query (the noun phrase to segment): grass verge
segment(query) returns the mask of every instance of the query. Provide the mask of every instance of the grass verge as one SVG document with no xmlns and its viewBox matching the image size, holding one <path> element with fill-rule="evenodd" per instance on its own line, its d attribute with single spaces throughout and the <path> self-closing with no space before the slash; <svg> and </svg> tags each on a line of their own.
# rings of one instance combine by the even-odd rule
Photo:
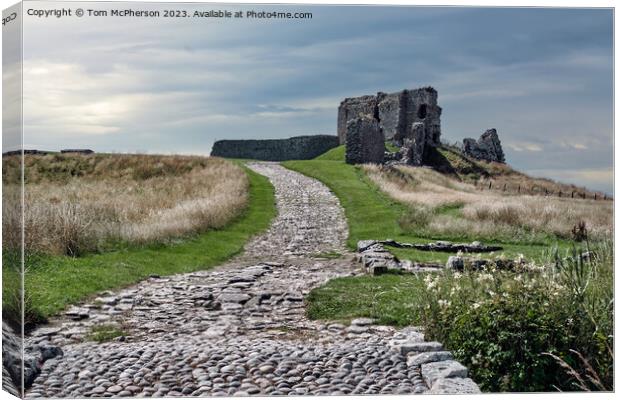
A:
<svg viewBox="0 0 620 400">
<path fill-rule="evenodd" d="M 276 214 L 274 190 L 268 179 L 246 168 L 250 182 L 250 202 L 245 212 L 223 228 L 211 230 L 205 233 L 172 243 L 131 247 L 107 253 L 87 255 L 77 258 L 62 256 L 45 256 L 33 257 L 27 269 L 25 282 L 29 313 L 36 322 L 61 311 L 69 304 L 80 301 L 93 294 L 105 290 L 122 287 L 133 284 L 154 274 L 165 275 L 203 270 L 221 263 L 241 252 L 246 241 L 251 237 L 267 228 L 271 220 Z"/>
</svg>

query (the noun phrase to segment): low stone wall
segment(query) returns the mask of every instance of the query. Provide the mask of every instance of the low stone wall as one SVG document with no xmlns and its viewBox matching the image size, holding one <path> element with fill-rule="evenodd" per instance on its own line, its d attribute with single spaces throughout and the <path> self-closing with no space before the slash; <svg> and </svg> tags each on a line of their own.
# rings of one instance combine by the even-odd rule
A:
<svg viewBox="0 0 620 400">
<path fill-rule="evenodd" d="M 314 158 L 339 145 L 339 141 L 337 136 L 327 135 L 315 135 L 311 136 L 301 136 L 284 139 L 244 140 L 221 140 L 214 143 L 210 156 L 215 156 L 229 158 L 235 158 L 252 159 L 266 161 L 302 160 Z"/>
</svg>

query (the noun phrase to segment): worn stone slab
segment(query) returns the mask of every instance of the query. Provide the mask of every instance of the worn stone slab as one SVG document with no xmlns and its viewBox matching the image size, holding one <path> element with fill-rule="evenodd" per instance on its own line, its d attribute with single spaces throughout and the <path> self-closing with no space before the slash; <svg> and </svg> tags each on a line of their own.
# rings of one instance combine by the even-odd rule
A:
<svg viewBox="0 0 620 400">
<path fill-rule="evenodd" d="M 444 361 L 454 359 L 451 353 L 447 351 L 434 351 L 432 352 L 427 352 L 411 355 L 408 356 L 407 361 L 408 366 L 416 366 L 428 363 L 435 362 Z"/>
<path fill-rule="evenodd" d="M 241 304 L 247 302 L 251 297 L 250 295 L 243 293 L 222 293 L 218 298 L 218 300 L 222 303 L 239 303 Z"/>
<path fill-rule="evenodd" d="M 411 352 L 421 353 L 422 352 L 427 352 L 442 351 L 443 347 L 441 343 L 437 342 L 402 342 L 397 345 L 398 349 L 402 355 L 406 355 Z"/>
<path fill-rule="evenodd" d="M 69 308 L 64 314 L 74 320 L 85 319 L 89 317 L 90 316 L 90 312 L 88 308 L 82 307 L 78 307 L 72 306 L 74 307 Z"/>
<path fill-rule="evenodd" d="M 481 393 L 480 389 L 476 383 L 470 378 L 438 378 L 427 393 L 430 394 L 477 394 Z"/>
<path fill-rule="evenodd" d="M 430 388 L 439 378 L 466 378 L 468 373 L 468 369 L 457 361 L 451 360 L 445 360 L 447 361 L 431 362 L 433 363 L 422 364 L 421 369 L 422 377 Z"/>
<path fill-rule="evenodd" d="M 358 319 L 354 319 L 351 321 L 351 325 L 364 326 L 373 325 L 375 322 L 375 320 L 371 318 L 356 318 Z"/>
<path fill-rule="evenodd" d="M 357 252 L 361 252 L 360 253 L 365 251 L 372 246 L 378 244 L 378 241 L 374 240 L 362 240 L 357 242 Z"/>
</svg>

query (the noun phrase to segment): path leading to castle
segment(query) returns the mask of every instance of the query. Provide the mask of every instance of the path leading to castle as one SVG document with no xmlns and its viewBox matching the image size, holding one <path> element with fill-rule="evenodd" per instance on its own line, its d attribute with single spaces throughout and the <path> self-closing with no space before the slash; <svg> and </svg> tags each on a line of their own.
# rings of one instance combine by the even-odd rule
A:
<svg viewBox="0 0 620 400">
<path fill-rule="evenodd" d="M 230 395 L 341 394 L 371 394 L 420 393 L 427 390 L 418 368 L 407 366 L 406 358 L 391 346 L 395 341 L 420 340 L 421 336 L 413 327 L 399 331 L 390 327 L 373 325 L 371 320 L 359 319 L 349 326 L 308 320 L 305 316 L 304 297 L 312 289 L 333 278 L 359 274 L 345 248 L 347 229 L 344 213 L 336 197 L 320 182 L 284 168 L 277 163 L 249 163 L 250 168 L 270 179 L 276 190 L 278 215 L 268 231 L 248 243 L 243 254 L 225 265 L 207 271 L 163 277 L 153 277 L 123 290 L 105 293 L 90 303 L 74 307 L 65 315 L 34 331 L 28 343 L 53 343 L 63 348 L 64 356 L 46 361 L 41 372 L 27 393 L 27 397 L 192 396 Z M 93 326 L 119 323 L 127 333 L 124 337 L 100 344 L 84 340 Z M 344 255 L 337 259 L 321 258 L 327 254 L 336 252 Z"/>
</svg>

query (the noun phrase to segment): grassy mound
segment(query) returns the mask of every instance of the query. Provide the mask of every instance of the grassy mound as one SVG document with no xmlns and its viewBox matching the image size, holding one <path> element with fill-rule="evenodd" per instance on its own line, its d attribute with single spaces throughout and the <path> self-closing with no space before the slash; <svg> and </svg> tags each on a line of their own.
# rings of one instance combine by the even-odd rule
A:
<svg viewBox="0 0 620 400">
<path fill-rule="evenodd" d="M 334 148 L 315 158 L 315 160 L 330 161 L 344 161 L 345 159 L 345 145 L 341 145 Z"/>
</svg>

